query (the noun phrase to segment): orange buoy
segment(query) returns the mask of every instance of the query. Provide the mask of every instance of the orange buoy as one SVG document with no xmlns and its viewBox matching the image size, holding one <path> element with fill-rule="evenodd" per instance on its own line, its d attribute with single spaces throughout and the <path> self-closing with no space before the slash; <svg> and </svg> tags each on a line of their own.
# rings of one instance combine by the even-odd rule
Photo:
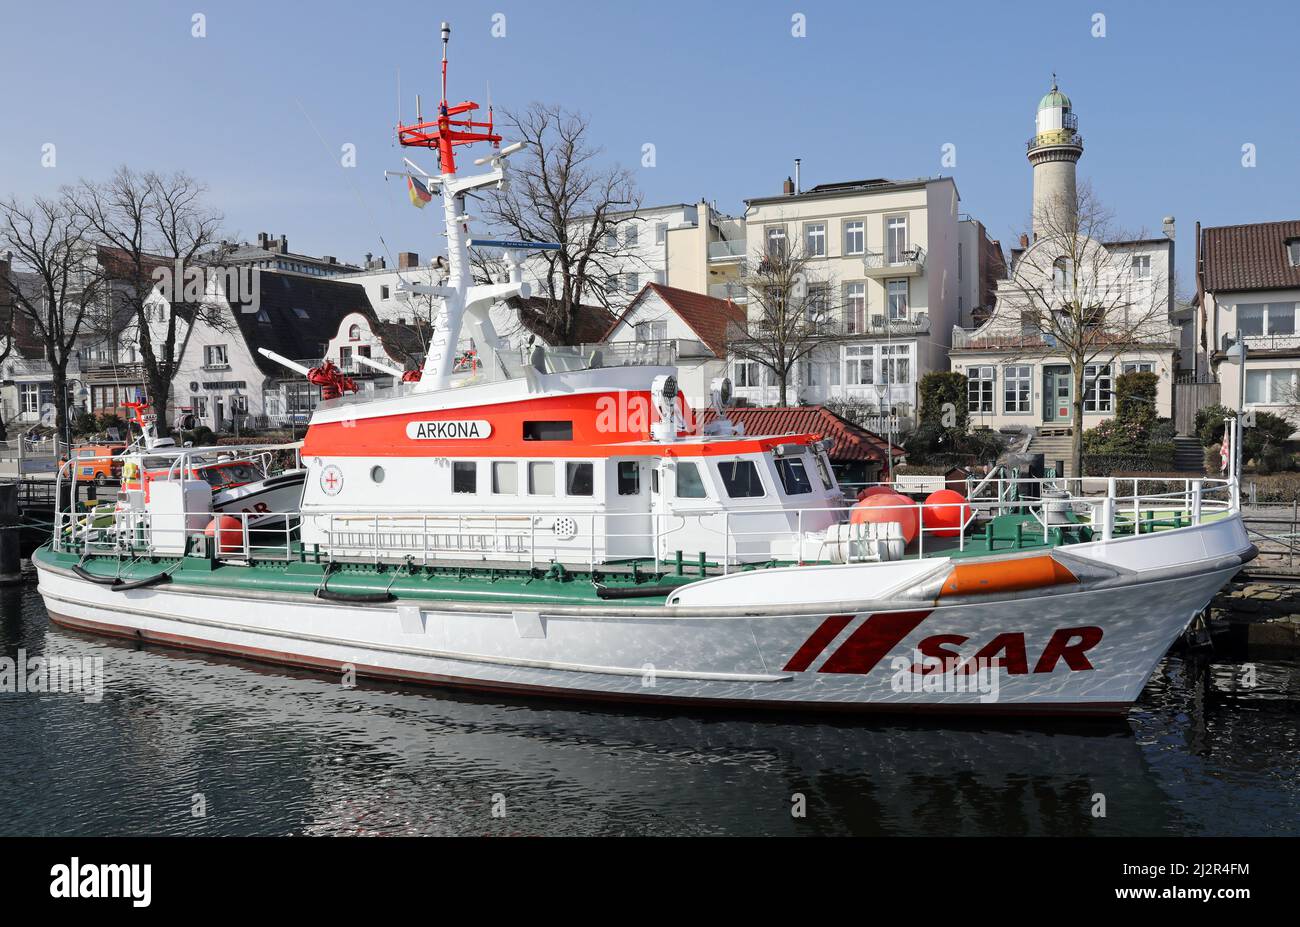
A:
<svg viewBox="0 0 1300 927">
<path fill-rule="evenodd" d="M 217 537 L 218 552 L 223 555 L 228 554 L 238 554 L 243 552 L 243 533 L 241 520 L 231 515 L 223 515 L 210 521 L 205 530 L 205 536 L 210 537 Z"/>
<path fill-rule="evenodd" d="M 857 495 L 858 501 L 877 495 L 896 495 L 896 491 L 887 485 L 873 485 L 863 488 Z"/>
<path fill-rule="evenodd" d="M 872 495 L 855 504 L 850 514 L 851 524 L 896 522 L 900 524 L 905 543 L 911 543 L 917 533 L 919 521 L 916 505 L 910 498 L 896 493 Z"/>
<path fill-rule="evenodd" d="M 922 511 L 922 523 L 929 533 L 937 537 L 958 537 L 972 510 L 960 492 L 948 489 L 942 489 L 932 493 L 926 498 Z"/>
</svg>

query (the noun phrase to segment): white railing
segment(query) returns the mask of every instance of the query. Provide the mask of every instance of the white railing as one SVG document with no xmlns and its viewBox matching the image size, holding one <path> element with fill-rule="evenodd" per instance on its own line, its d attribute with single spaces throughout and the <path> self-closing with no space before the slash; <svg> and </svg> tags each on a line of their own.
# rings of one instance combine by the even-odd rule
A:
<svg viewBox="0 0 1300 927">
<path fill-rule="evenodd" d="M 1013 539 L 984 534 L 990 553 L 1052 542 L 1052 530 L 1091 532 L 1091 539 L 1102 541 L 1199 524 L 1208 517 L 1235 510 L 1235 487 L 1230 481 L 1201 479 L 1082 478 L 1068 480 L 1000 479 L 987 485 L 988 497 L 937 504 L 875 504 L 869 510 L 874 522 L 916 522 L 915 542 L 887 550 L 890 540 L 864 519 L 864 510 L 853 506 L 732 508 L 664 513 L 634 512 L 431 510 L 392 508 L 381 512 L 311 511 L 304 513 L 122 512 L 111 506 L 55 512 L 54 548 L 87 556 L 201 558 L 239 562 L 266 560 L 492 567 L 506 564 L 538 570 L 555 564 L 601 571 L 621 562 L 653 562 L 656 574 L 668 563 L 697 563 L 725 574 L 744 564 L 855 562 L 935 556 L 981 541 L 975 522 L 998 515 L 1022 514 L 1032 529 L 1017 528 Z M 1159 492 L 1143 492 L 1144 484 L 1158 483 Z"/>
</svg>

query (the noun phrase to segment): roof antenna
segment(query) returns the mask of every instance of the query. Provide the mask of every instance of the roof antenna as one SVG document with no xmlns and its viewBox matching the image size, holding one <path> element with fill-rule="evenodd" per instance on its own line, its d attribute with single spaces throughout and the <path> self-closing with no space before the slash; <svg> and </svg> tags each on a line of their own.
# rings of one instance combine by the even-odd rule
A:
<svg viewBox="0 0 1300 927">
<path fill-rule="evenodd" d="M 445 114 L 447 107 L 447 97 L 446 93 L 447 77 L 447 53 L 450 34 L 451 30 L 448 22 L 444 21 L 441 24 L 442 58 L 441 67 L 442 91 L 442 97 L 440 107 L 440 114 Z"/>
</svg>

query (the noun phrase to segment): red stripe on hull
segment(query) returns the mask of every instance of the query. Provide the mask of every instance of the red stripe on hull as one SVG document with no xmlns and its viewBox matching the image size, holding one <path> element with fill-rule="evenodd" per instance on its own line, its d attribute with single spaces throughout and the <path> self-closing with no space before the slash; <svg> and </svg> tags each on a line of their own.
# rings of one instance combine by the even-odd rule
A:
<svg viewBox="0 0 1300 927">
<path fill-rule="evenodd" d="M 930 614 L 931 610 L 874 614 L 868 617 L 832 655 L 820 669 L 820 673 L 840 673 L 867 674 Z"/>
<path fill-rule="evenodd" d="M 778 710 L 783 712 L 966 715 L 994 715 L 1016 717 L 1067 715 L 1077 717 L 1123 717 L 1131 704 L 1115 702 L 993 705 L 987 704 L 960 705 L 877 703 L 824 703 L 700 698 L 629 693 L 617 693 L 495 682 L 350 663 L 359 677 L 505 695 L 537 696 L 566 701 L 589 702 L 618 702 L 712 708 Z M 247 647 L 163 632 L 147 631 L 62 615 L 46 609 L 52 623 L 78 631 L 186 650 L 243 658 L 262 663 L 312 669 L 340 676 L 343 664 L 283 651 Z"/>
<path fill-rule="evenodd" d="M 825 648 L 847 625 L 853 619 L 854 615 L 833 615 L 826 618 L 813 634 L 800 647 L 785 666 L 782 671 L 802 672 L 806 670 Z"/>
</svg>

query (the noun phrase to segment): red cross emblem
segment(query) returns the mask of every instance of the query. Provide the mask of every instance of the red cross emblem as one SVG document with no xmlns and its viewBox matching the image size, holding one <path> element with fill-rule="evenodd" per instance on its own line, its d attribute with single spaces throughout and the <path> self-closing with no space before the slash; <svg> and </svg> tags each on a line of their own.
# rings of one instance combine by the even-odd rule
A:
<svg viewBox="0 0 1300 927">
<path fill-rule="evenodd" d="M 320 478 L 320 485 L 323 491 L 328 495 L 333 496 L 338 494 L 341 490 L 343 483 L 343 477 L 341 471 L 337 465 L 328 465 L 322 472 Z"/>
</svg>

